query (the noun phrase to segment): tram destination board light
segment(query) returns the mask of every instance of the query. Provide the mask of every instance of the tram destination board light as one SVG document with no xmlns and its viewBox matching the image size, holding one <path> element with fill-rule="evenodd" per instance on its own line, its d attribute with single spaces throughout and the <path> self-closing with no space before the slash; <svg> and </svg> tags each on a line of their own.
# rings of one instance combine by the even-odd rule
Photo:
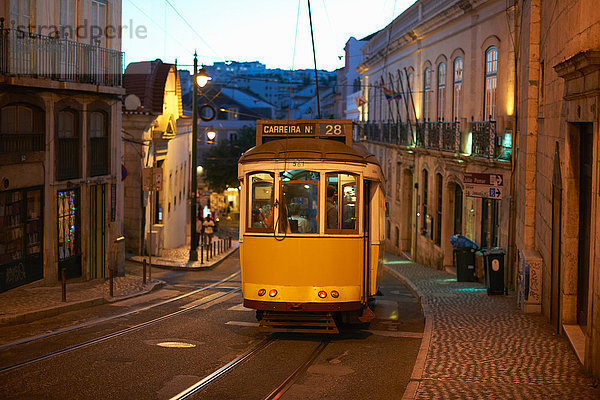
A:
<svg viewBox="0 0 600 400">
<path fill-rule="evenodd" d="M 348 120 L 291 120 L 287 121 L 275 120 L 259 120 L 257 123 L 257 145 L 263 144 L 265 140 L 270 140 L 294 137 L 305 138 L 314 138 L 342 140 L 348 145 L 352 145 L 352 121 Z"/>
</svg>

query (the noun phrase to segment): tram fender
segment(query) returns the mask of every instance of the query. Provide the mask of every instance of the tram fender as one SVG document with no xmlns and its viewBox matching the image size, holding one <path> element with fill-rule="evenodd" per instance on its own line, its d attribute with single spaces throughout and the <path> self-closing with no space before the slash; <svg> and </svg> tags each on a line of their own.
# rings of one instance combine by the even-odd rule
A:
<svg viewBox="0 0 600 400">
<path fill-rule="evenodd" d="M 361 315 L 357 319 L 362 323 L 367 323 L 371 321 L 375 318 L 375 314 L 368 306 L 364 308 L 363 307 Z"/>
</svg>

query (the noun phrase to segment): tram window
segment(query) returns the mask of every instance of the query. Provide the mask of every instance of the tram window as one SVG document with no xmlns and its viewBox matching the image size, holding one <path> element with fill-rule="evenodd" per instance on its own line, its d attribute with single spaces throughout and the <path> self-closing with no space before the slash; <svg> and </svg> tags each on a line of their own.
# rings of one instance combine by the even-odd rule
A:
<svg viewBox="0 0 600 400">
<path fill-rule="evenodd" d="M 271 173 L 255 173 L 249 175 L 248 178 L 250 199 L 249 204 L 249 229 L 257 231 L 272 231 L 273 227 L 274 214 L 273 203 L 274 175 Z"/>
<path fill-rule="evenodd" d="M 358 197 L 357 190 L 357 178 L 355 175 L 340 173 L 328 173 L 326 176 L 327 196 L 326 213 L 327 217 L 326 224 L 326 230 L 335 233 L 335 231 L 343 232 L 352 231 L 356 231 L 358 227 L 357 222 Z"/>
<path fill-rule="evenodd" d="M 314 171 L 298 170 L 288 170 L 281 173 L 280 179 L 281 187 L 281 196 L 280 223 L 279 228 L 280 232 L 295 233 L 318 233 L 318 220 L 319 186 L 320 174 Z"/>
</svg>

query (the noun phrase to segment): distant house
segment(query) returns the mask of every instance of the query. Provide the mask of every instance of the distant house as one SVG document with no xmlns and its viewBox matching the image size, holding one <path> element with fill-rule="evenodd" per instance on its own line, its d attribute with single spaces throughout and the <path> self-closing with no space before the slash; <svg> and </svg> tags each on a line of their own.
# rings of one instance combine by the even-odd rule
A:
<svg viewBox="0 0 600 400">
<path fill-rule="evenodd" d="M 128 175 L 124 180 L 125 199 L 124 224 L 127 251 L 137 254 L 142 254 L 150 250 L 149 240 L 153 240 L 151 250 L 156 254 L 163 248 L 174 248 L 185 245 L 188 219 L 188 207 L 190 172 L 190 132 L 178 132 L 177 121 L 183 114 L 179 76 L 175 64 L 165 64 L 160 60 L 130 63 L 124 72 L 123 85 L 127 91 L 124 104 L 123 117 L 123 151 L 124 165 Z M 162 169 L 162 188 L 151 199 L 148 191 L 144 191 L 142 185 L 142 170 L 154 166 Z"/>
</svg>

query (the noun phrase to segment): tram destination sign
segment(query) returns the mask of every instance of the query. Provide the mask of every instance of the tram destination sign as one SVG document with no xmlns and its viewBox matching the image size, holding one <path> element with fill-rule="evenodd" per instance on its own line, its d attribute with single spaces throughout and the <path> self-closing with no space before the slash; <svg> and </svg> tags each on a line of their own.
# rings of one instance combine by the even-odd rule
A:
<svg viewBox="0 0 600 400">
<path fill-rule="evenodd" d="M 259 120 L 257 123 L 257 146 L 269 140 L 284 138 L 295 137 L 332 138 L 341 138 L 348 144 L 352 144 L 352 121 L 346 120 Z"/>
<path fill-rule="evenodd" d="M 503 174 L 470 173 L 465 173 L 464 177 L 465 191 L 465 196 L 495 199 L 502 199 L 504 194 L 503 179 Z"/>
</svg>

